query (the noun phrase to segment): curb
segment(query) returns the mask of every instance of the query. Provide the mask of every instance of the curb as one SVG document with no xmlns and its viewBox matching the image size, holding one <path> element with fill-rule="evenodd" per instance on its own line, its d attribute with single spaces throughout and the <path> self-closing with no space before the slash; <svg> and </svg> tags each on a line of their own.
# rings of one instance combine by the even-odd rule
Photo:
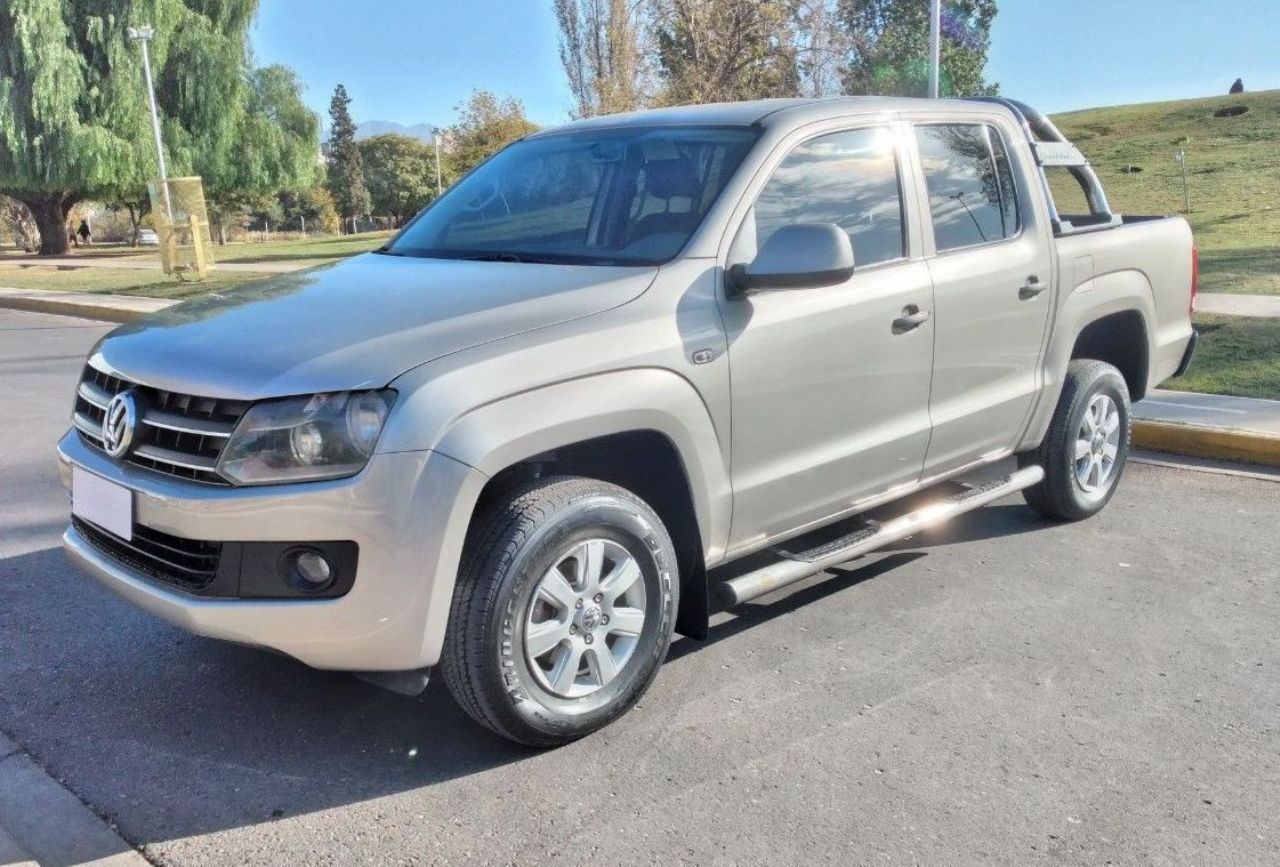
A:
<svg viewBox="0 0 1280 867">
<path fill-rule="evenodd" d="M 1132 423 L 1132 445 L 1157 451 L 1206 458 L 1274 466 L 1280 466 L 1280 436 L 1254 431 L 1135 419 Z"/>
<path fill-rule="evenodd" d="M 71 792 L 62 786 L 13 741 L 0 733 L 0 865 L 7 867 L 27 867 L 31 865 L 67 865 L 91 863 L 98 867 L 148 867 L 147 861 Z"/>
<path fill-rule="evenodd" d="M 133 321 L 148 314 L 162 310 L 179 302 L 165 299 L 125 298 L 117 296 L 103 296 L 99 298 L 68 297 L 71 293 L 57 293 L 43 294 L 35 290 L 10 290 L 0 292 L 0 308 L 11 309 L 124 323 Z"/>
</svg>

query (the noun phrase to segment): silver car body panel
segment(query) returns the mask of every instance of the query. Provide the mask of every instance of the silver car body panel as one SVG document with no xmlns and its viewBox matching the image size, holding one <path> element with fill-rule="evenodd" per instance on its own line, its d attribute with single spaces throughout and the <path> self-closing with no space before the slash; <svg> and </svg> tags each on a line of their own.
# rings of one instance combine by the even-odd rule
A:
<svg viewBox="0 0 1280 867">
<path fill-rule="evenodd" d="M 1110 313 L 1135 310 L 1145 322 L 1150 386 L 1174 373 L 1189 339 L 1190 233 L 1182 219 L 1153 220 L 1054 239 L 1026 139 L 1008 109 L 989 103 L 842 97 L 704 106 L 584 120 L 567 129 L 694 123 L 758 126 L 759 139 L 676 260 L 659 267 L 633 268 L 400 258 L 374 254 L 187 303 L 114 331 L 93 351 L 93 363 L 142 384 L 188 394 L 246 400 L 389 385 L 399 393 L 373 458 L 358 476 L 329 482 L 245 488 L 200 486 L 113 461 L 71 433 L 58 446 L 66 482 L 74 465 L 132 489 L 138 522 L 182 537 L 223 541 L 352 539 L 360 545 L 360 570 L 350 594 L 335 600 L 269 601 L 199 599 L 148 581 L 107 559 L 69 529 L 66 544 L 74 560 L 131 601 L 196 633 L 279 649 L 319 668 L 402 671 L 438 662 L 466 530 L 483 485 L 504 467 L 600 436 L 641 430 L 659 433 L 673 446 L 689 488 L 706 565 L 722 563 L 1039 442 L 1051 417 L 1076 338 L 1087 325 Z M 770 173 L 795 145 L 823 132 L 882 125 L 896 135 L 906 204 L 907 257 L 855 273 L 844 285 L 728 297 L 725 270 L 751 254 L 734 240 Z M 936 256 L 911 123 L 934 120 L 987 123 L 1002 130 L 1017 172 L 1024 229 L 1009 241 Z M 936 315 L 910 335 L 890 335 L 890 322 L 905 305 L 925 303 Z M 1018 298 L 1019 286 L 1032 272 L 1051 285 L 1031 301 Z"/>
</svg>

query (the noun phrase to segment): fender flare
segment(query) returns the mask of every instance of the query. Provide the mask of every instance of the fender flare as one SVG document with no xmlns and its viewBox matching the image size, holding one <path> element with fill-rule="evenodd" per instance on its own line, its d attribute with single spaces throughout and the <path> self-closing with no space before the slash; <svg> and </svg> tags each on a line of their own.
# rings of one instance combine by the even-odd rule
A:
<svg viewBox="0 0 1280 867">
<path fill-rule="evenodd" d="M 453 420 L 438 437 L 431 450 L 475 469 L 486 478 L 529 458 L 598 437 L 640 431 L 652 431 L 667 437 L 681 459 L 707 564 L 722 558 L 728 541 L 732 496 L 725 454 L 711 416 L 700 395 L 688 381 L 673 372 L 657 368 L 639 368 L 582 377 L 515 394 L 475 407 Z M 463 543 L 483 486 L 477 485 L 464 489 L 453 504 L 445 543 L 438 552 L 422 658 L 437 661 L 442 645 Z"/>
</svg>

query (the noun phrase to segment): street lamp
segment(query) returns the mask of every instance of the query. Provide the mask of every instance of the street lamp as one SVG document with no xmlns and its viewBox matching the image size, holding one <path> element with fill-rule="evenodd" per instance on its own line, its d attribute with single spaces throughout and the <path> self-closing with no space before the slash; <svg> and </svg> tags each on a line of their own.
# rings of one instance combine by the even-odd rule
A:
<svg viewBox="0 0 1280 867">
<path fill-rule="evenodd" d="M 941 31 L 941 0 L 931 0 L 930 13 L 930 51 L 929 74 L 929 90 L 928 97 L 937 99 L 939 95 Z"/>
<path fill-rule="evenodd" d="M 438 127 L 434 127 L 432 131 L 432 135 L 435 152 L 435 162 L 437 186 L 437 199 L 442 193 L 442 180 L 440 160 L 440 138 L 443 131 Z"/>
<path fill-rule="evenodd" d="M 148 45 L 155 32 L 150 24 L 127 27 L 128 38 L 141 44 L 145 80 L 149 104 L 160 177 L 167 217 L 172 223 L 172 209 L 169 197 L 167 170 L 162 140 L 161 129 L 154 89 Z"/>
</svg>

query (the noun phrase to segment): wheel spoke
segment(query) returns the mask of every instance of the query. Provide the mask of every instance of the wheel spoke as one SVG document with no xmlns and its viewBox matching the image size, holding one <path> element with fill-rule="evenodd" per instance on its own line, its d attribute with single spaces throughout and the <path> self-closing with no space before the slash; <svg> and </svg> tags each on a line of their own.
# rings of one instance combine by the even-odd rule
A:
<svg viewBox="0 0 1280 867">
<path fill-rule="evenodd" d="M 575 682 L 580 665 L 584 647 L 575 642 L 563 646 L 559 653 L 552 670 L 548 675 L 548 680 L 554 690 L 561 694 L 567 694 Z"/>
<path fill-rule="evenodd" d="M 612 650 L 603 642 L 599 642 L 589 649 L 587 657 L 588 665 L 598 685 L 603 686 L 610 682 L 617 674 L 617 666 Z"/>
<path fill-rule="evenodd" d="M 631 607 L 615 607 L 612 612 L 608 626 L 608 633 L 632 636 L 640 636 L 645 617 L 643 610 Z"/>
<path fill-rule="evenodd" d="M 552 619 L 529 625 L 526 630 L 526 645 L 529 655 L 535 659 L 542 656 L 554 648 L 570 635 L 569 622 Z"/>
<path fill-rule="evenodd" d="M 1120 423 L 1120 417 L 1118 411 L 1112 411 L 1110 408 L 1103 424 L 1103 432 L 1110 438 L 1113 434 L 1117 433 Z"/>
<path fill-rule="evenodd" d="M 629 557 L 614 567 L 614 569 L 601 583 L 601 590 L 609 603 L 626 593 L 635 583 L 640 576 L 640 567 L 634 559 Z"/>
<path fill-rule="evenodd" d="M 583 543 L 578 553 L 578 557 L 581 568 L 579 582 L 583 590 L 593 589 L 599 585 L 603 568 L 604 554 L 604 541 L 596 539 Z"/>
<path fill-rule="evenodd" d="M 1091 454 L 1091 446 L 1089 441 L 1085 439 L 1077 439 L 1075 446 L 1075 458 L 1077 461 L 1083 459 Z"/>
<path fill-rule="evenodd" d="M 1112 461 L 1116 459 L 1118 452 L 1118 446 L 1109 442 L 1103 445 L 1103 454 L 1107 460 Z"/>
<path fill-rule="evenodd" d="M 1102 467 L 1101 462 L 1096 456 L 1092 461 L 1089 476 L 1090 484 L 1095 487 L 1101 484 Z"/>
<path fill-rule="evenodd" d="M 540 582 L 537 592 L 539 596 L 545 600 L 559 611 L 567 611 L 573 608 L 577 596 L 573 588 L 557 566 L 549 570 Z"/>
</svg>

